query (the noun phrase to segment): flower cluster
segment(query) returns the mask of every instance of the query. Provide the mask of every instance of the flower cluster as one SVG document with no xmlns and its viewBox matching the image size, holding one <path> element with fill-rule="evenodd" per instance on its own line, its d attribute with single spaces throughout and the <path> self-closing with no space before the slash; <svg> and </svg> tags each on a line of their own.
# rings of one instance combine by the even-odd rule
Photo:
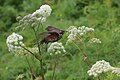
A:
<svg viewBox="0 0 120 80">
<path fill-rule="evenodd" d="M 93 74 L 94 77 L 98 76 L 98 74 L 105 72 L 106 72 L 110 71 L 118 76 L 120 76 L 120 68 L 116 68 L 111 66 L 108 61 L 107 63 L 105 60 L 100 60 L 102 61 L 98 61 L 91 67 L 90 71 L 89 69 L 87 73 L 90 75 L 88 76 L 92 76 Z"/>
<path fill-rule="evenodd" d="M 112 67 L 111 66 L 108 61 L 107 63 L 105 60 L 100 60 L 102 61 L 98 61 L 91 67 L 90 71 L 89 69 L 87 73 L 91 76 L 93 75 L 94 77 L 99 76 L 97 75 L 103 72 L 107 72 L 110 71 Z"/>
<path fill-rule="evenodd" d="M 39 8 L 41 9 L 36 10 L 32 15 L 32 16 L 36 16 L 41 17 L 41 16 L 46 17 L 50 16 L 52 10 L 50 6 L 45 4 L 46 5 L 43 5 Z"/>
<path fill-rule="evenodd" d="M 76 38 L 78 31 L 78 29 L 74 26 L 70 26 L 67 30 L 70 34 L 68 36 L 68 42 L 74 41 Z"/>
<path fill-rule="evenodd" d="M 89 28 L 85 26 L 81 26 L 83 27 L 78 27 L 78 33 L 81 35 L 83 35 L 87 33 L 87 32 L 94 31 L 94 29 L 93 28 Z"/>
<path fill-rule="evenodd" d="M 52 42 L 47 51 L 51 54 L 49 55 L 55 55 L 53 54 L 57 55 L 63 53 L 67 52 L 66 51 L 64 47 L 61 42 L 54 42 L 53 44 Z"/>
<path fill-rule="evenodd" d="M 22 48 L 20 47 L 25 45 L 24 44 L 23 41 L 22 43 L 23 37 L 22 36 L 16 33 L 12 33 L 11 35 L 7 37 L 6 43 L 8 48 L 10 52 L 13 52 Z"/>
<path fill-rule="evenodd" d="M 93 39 L 89 40 L 89 43 L 101 43 L 100 39 L 95 38 L 91 38 Z"/>
<path fill-rule="evenodd" d="M 116 75 L 120 76 L 120 68 L 118 68 L 112 67 L 112 73 L 116 74 Z"/>
<path fill-rule="evenodd" d="M 74 41 L 75 40 L 77 35 L 82 36 L 88 32 L 93 31 L 95 30 L 93 28 L 89 28 L 84 26 L 76 28 L 75 26 L 71 26 L 66 30 L 70 33 L 68 37 L 68 42 Z"/>
<path fill-rule="evenodd" d="M 24 18 L 19 17 L 17 18 L 19 21 L 19 26 L 16 28 L 22 28 L 20 27 L 26 28 L 26 26 L 29 26 L 34 27 L 38 26 L 40 22 L 45 22 L 47 17 L 50 16 L 52 10 L 50 6 L 45 4 L 46 5 L 42 5 L 40 8 L 40 9 L 37 10 L 31 14 L 29 14 L 23 17 Z"/>
</svg>

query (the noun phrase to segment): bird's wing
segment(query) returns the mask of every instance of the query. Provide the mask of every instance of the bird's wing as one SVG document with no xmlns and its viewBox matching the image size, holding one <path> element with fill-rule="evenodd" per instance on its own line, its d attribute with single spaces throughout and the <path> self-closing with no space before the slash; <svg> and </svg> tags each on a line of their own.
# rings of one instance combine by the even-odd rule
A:
<svg viewBox="0 0 120 80">
<path fill-rule="evenodd" d="M 54 33 L 54 34 L 47 36 L 46 39 L 51 42 L 53 42 L 57 40 L 59 36 L 58 34 Z"/>
<path fill-rule="evenodd" d="M 57 33 L 51 33 L 51 34 L 43 38 L 40 43 L 42 44 L 45 43 L 54 42 L 58 40 L 59 36 L 59 34 Z"/>
<path fill-rule="evenodd" d="M 64 30 L 61 30 L 52 26 L 48 26 L 46 29 L 47 31 L 51 31 L 59 33 Z"/>
<path fill-rule="evenodd" d="M 55 34 L 59 35 L 60 34 L 54 31 L 46 31 L 48 32 L 43 32 L 38 34 L 40 37 L 40 35 L 44 35 L 47 34 L 45 35 Z"/>
</svg>

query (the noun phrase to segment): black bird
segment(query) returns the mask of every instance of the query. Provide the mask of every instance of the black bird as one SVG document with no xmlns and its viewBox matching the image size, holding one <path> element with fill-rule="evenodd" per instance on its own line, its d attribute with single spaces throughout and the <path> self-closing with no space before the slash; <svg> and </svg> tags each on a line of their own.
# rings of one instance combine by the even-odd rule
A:
<svg viewBox="0 0 120 80">
<path fill-rule="evenodd" d="M 47 32 L 40 33 L 39 35 L 46 34 L 48 34 L 48 36 L 44 37 L 40 42 L 40 44 L 44 44 L 42 43 L 48 44 L 50 42 L 55 42 L 61 39 L 65 31 L 63 30 L 61 30 L 52 26 L 49 26 L 46 28 Z"/>
</svg>

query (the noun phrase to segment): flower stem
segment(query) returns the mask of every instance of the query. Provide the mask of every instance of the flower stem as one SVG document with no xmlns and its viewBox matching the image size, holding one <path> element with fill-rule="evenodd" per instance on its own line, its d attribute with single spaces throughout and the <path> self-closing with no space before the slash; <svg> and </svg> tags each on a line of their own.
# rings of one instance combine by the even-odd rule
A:
<svg viewBox="0 0 120 80">
<path fill-rule="evenodd" d="M 91 66 L 91 64 L 90 60 L 89 60 L 87 55 L 84 50 L 82 51 L 78 45 L 74 42 L 73 42 L 76 47 L 77 47 L 80 52 L 83 52 L 83 56 L 85 61 L 86 61 L 89 66 Z M 84 47 L 85 49 L 85 46 L 83 42 Z"/>
<path fill-rule="evenodd" d="M 98 75 L 97 80 L 100 80 L 100 77 Z"/>
<path fill-rule="evenodd" d="M 53 69 L 52 80 L 54 80 L 55 74 L 57 63 L 55 60 L 54 68 Z"/>
<path fill-rule="evenodd" d="M 43 31 L 43 27 L 42 23 L 40 24 L 42 28 L 42 32 Z"/>
<path fill-rule="evenodd" d="M 27 64 L 28 64 L 31 74 L 32 80 L 34 80 L 36 76 L 35 75 L 35 74 L 31 66 L 27 57 L 25 56 Z"/>
<path fill-rule="evenodd" d="M 83 49 L 84 47 L 83 54 L 85 58 L 86 56 L 86 61 L 89 66 L 92 66 L 91 61 L 89 59 L 88 55 L 86 53 L 86 48 L 85 41 L 84 43 L 82 39 L 81 41 L 83 45 Z"/>
<path fill-rule="evenodd" d="M 35 33 L 38 33 L 39 29 L 40 22 L 39 22 L 36 30 Z"/>
<path fill-rule="evenodd" d="M 39 51 L 39 55 L 42 56 L 40 46 L 39 40 L 36 32 L 34 28 L 33 29 L 37 42 L 38 49 Z M 42 73 L 41 76 L 42 76 L 42 80 L 45 80 L 44 77 L 43 64 L 43 60 L 41 59 L 42 60 L 38 60 L 40 61 L 41 73 Z"/>
<path fill-rule="evenodd" d="M 41 18 L 39 22 L 38 21 L 38 25 L 37 28 L 35 32 L 36 34 L 39 30 L 39 24 L 40 26 L 41 24 L 42 28 L 43 31 L 43 27 L 41 21 L 42 21 L 43 17 L 41 15 Z"/>
<path fill-rule="evenodd" d="M 27 51 L 34 56 L 37 60 L 42 60 L 39 58 L 40 57 L 36 55 L 32 52 L 23 46 L 21 46 L 23 49 Z"/>
</svg>

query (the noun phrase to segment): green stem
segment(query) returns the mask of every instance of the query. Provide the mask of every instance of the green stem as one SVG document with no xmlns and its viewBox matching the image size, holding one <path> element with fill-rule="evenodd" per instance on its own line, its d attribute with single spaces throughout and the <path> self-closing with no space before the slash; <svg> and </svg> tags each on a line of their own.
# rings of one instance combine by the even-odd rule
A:
<svg viewBox="0 0 120 80">
<path fill-rule="evenodd" d="M 40 24 L 42 27 L 42 31 L 44 31 L 43 28 L 43 26 L 41 22 Z"/>
<path fill-rule="evenodd" d="M 37 60 L 42 60 L 40 58 L 29 50 L 23 46 L 21 46 L 23 49 L 27 51 L 34 56 Z"/>
<path fill-rule="evenodd" d="M 39 26 L 41 23 L 41 21 L 43 17 L 42 16 L 39 22 L 36 30 L 35 33 L 37 33 L 39 29 Z M 41 24 L 42 27 L 43 30 L 43 26 Z"/>
<path fill-rule="evenodd" d="M 29 61 L 26 56 L 25 56 L 27 64 L 28 64 L 31 74 L 32 80 L 36 79 L 35 78 L 35 74 L 29 62 Z"/>
<path fill-rule="evenodd" d="M 100 77 L 98 75 L 97 80 L 100 80 Z"/>
<path fill-rule="evenodd" d="M 73 43 L 77 48 L 80 52 L 82 51 L 74 41 Z"/>
<path fill-rule="evenodd" d="M 37 42 L 38 49 L 39 51 L 39 55 L 42 56 L 40 46 L 39 40 L 36 32 L 34 28 L 33 27 L 33 31 L 34 31 Z M 41 72 L 42 74 L 41 73 L 42 79 L 43 80 L 44 80 L 44 76 L 43 67 L 43 60 L 42 59 L 38 61 L 40 61 Z"/>
<path fill-rule="evenodd" d="M 87 55 L 85 51 L 86 51 L 86 46 L 84 42 L 83 43 L 83 39 L 81 42 L 82 42 L 84 50 L 83 51 L 84 56 L 88 59 L 86 59 L 88 65 L 91 66 L 92 66 L 91 61 L 90 61 L 88 56 Z"/>
<path fill-rule="evenodd" d="M 86 57 L 86 60 L 85 60 L 90 67 L 91 65 L 91 63 L 88 58 L 87 54 L 83 51 L 83 56 Z M 79 47 L 75 42 L 73 42 L 76 47 L 77 47 L 80 52 L 82 52 L 82 51 Z M 83 45 L 84 45 L 84 44 L 83 43 Z M 85 49 L 85 46 L 84 47 Z"/>
<path fill-rule="evenodd" d="M 41 53 L 39 40 L 37 34 L 35 30 L 35 28 L 33 28 L 33 32 L 34 31 L 37 42 L 38 50 L 39 50 L 39 54 L 42 55 Z"/>
<path fill-rule="evenodd" d="M 54 80 L 55 74 L 57 63 L 55 60 L 55 64 L 53 69 L 52 80 Z"/>
<path fill-rule="evenodd" d="M 97 45 L 96 48 L 97 59 L 98 61 L 99 55 L 99 49 Z"/>
</svg>

